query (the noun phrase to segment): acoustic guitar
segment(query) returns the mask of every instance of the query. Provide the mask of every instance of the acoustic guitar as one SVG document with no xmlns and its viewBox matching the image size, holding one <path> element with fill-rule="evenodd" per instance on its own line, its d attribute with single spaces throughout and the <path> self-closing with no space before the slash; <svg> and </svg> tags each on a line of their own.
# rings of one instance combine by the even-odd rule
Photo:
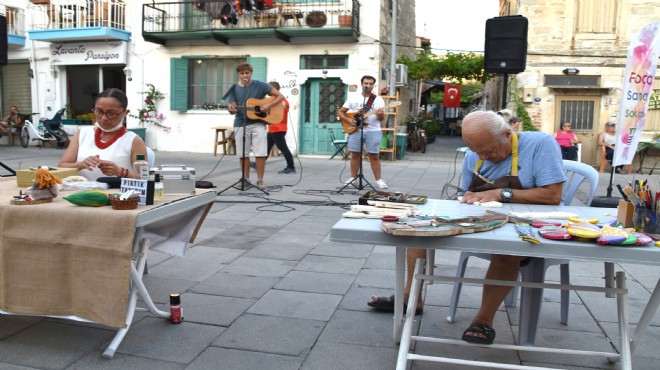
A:
<svg viewBox="0 0 660 370">
<path fill-rule="evenodd" d="M 342 119 L 343 131 L 349 135 L 353 133 L 359 129 L 361 123 L 364 123 L 365 126 L 369 126 L 367 122 L 365 122 L 366 118 L 376 113 L 377 109 L 375 109 L 363 114 L 360 114 L 361 118 L 358 120 L 358 124 L 352 125 L 347 121 Z M 393 102 L 384 107 L 383 109 L 393 108 L 401 104 L 398 100 L 397 102 Z M 349 119 L 354 118 L 357 114 L 356 112 L 348 113 L 347 111 L 346 115 Z"/>
<path fill-rule="evenodd" d="M 284 103 L 273 106 L 268 113 L 261 110 L 261 107 L 274 99 L 273 97 L 261 99 L 251 98 L 246 101 L 246 107 L 236 107 L 240 110 L 245 109 L 246 113 L 248 119 L 261 121 L 267 124 L 276 124 L 282 122 L 284 115 Z"/>
</svg>

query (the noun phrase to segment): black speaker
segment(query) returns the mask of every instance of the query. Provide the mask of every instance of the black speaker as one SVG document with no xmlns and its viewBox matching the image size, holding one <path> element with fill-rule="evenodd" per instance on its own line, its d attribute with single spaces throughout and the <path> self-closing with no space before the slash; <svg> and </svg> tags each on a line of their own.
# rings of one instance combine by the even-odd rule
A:
<svg viewBox="0 0 660 370">
<path fill-rule="evenodd" d="M 522 16 L 509 16 L 492 18 L 486 21 L 485 36 L 484 61 L 484 68 L 486 72 L 504 74 L 524 72 L 526 66 L 528 23 L 528 19 Z"/>
<path fill-rule="evenodd" d="M 6 65 L 8 62 L 8 46 L 7 25 L 6 16 L 0 16 L 0 65 Z"/>
</svg>

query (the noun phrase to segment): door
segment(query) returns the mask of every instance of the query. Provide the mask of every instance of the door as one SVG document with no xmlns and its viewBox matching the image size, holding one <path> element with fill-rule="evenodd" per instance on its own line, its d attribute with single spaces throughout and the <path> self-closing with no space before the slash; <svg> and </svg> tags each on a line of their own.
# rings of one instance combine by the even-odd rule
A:
<svg viewBox="0 0 660 370">
<path fill-rule="evenodd" d="M 598 146 L 597 144 L 599 129 L 604 125 L 598 121 L 600 104 L 600 96 L 584 96 L 558 95 L 556 101 L 555 124 L 555 132 L 559 131 L 562 122 L 572 122 L 572 130 L 579 138 L 582 142 L 581 155 L 581 162 L 594 166 L 597 166 L 597 159 L 601 158 L 597 154 Z"/>
<path fill-rule="evenodd" d="M 344 136 L 341 123 L 337 117 L 337 110 L 342 106 L 346 99 L 346 91 L 347 87 L 340 79 L 310 79 L 302 86 L 301 100 L 300 135 L 301 138 L 300 149 L 301 154 L 326 154 L 330 155 L 334 153 L 332 144 L 329 133 L 332 131 L 335 137 L 340 138 Z"/>
<path fill-rule="evenodd" d="M 21 62 L 17 63 L 11 63 L 0 67 L 0 82 L 2 85 L 1 91 L 2 95 L 0 111 L 0 118 L 7 114 L 11 105 L 16 105 L 20 112 L 25 114 L 33 111 L 32 107 L 31 86 L 31 79 L 28 73 L 30 66 L 28 62 Z"/>
</svg>

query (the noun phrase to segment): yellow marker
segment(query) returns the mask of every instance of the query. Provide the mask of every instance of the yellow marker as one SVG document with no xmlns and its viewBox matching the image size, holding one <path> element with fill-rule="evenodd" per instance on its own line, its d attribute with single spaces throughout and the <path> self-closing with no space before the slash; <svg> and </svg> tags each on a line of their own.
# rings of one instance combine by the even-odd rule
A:
<svg viewBox="0 0 660 370">
<path fill-rule="evenodd" d="M 655 245 L 656 247 L 660 247 L 660 241 L 656 241 Z"/>
</svg>

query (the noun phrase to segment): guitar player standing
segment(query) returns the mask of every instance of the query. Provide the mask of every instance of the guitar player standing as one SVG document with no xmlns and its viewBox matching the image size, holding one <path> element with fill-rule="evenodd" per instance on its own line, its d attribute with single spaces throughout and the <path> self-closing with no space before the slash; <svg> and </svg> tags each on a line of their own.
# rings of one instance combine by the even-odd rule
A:
<svg viewBox="0 0 660 370">
<path fill-rule="evenodd" d="M 267 94 L 274 98 L 269 102 L 260 107 L 262 111 L 268 113 L 271 108 L 279 104 L 284 100 L 284 96 L 276 89 L 267 83 L 252 79 L 253 68 L 248 62 L 240 62 L 236 69 L 240 80 L 230 88 L 223 98 L 227 105 L 229 113 L 235 116 L 234 120 L 236 151 L 243 177 L 247 183 L 243 184 L 245 189 L 249 188 L 254 185 L 249 181 L 250 173 L 250 164 L 249 153 L 251 148 L 255 158 L 255 164 L 257 175 L 256 186 L 263 191 L 266 187 L 264 181 L 265 159 L 267 155 L 267 131 L 266 124 L 261 121 L 249 119 L 245 110 L 240 108 L 246 106 L 246 100 L 253 98 L 262 98 Z M 243 130 L 245 130 L 245 147 L 243 147 Z M 240 184 L 236 187 L 240 189 Z"/>
<path fill-rule="evenodd" d="M 344 184 L 350 184 L 358 177 L 359 163 L 362 150 L 360 123 L 364 124 L 363 130 L 364 138 L 364 146 L 368 154 L 370 165 L 376 180 L 376 184 L 379 189 L 385 189 L 389 187 L 381 177 L 380 148 L 380 144 L 382 136 L 381 126 L 381 122 L 385 117 L 384 110 L 385 104 L 382 98 L 372 93 L 376 81 L 374 77 L 366 75 L 361 78 L 361 92 L 349 94 L 348 99 L 338 111 L 338 116 L 345 122 L 347 122 L 350 128 L 346 132 L 354 131 L 348 135 L 348 149 L 351 153 L 351 160 L 350 164 L 351 176 Z M 346 115 L 350 111 L 356 114 Z M 361 116 L 366 116 L 362 119 L 361 120 Z"/>
</svg>

